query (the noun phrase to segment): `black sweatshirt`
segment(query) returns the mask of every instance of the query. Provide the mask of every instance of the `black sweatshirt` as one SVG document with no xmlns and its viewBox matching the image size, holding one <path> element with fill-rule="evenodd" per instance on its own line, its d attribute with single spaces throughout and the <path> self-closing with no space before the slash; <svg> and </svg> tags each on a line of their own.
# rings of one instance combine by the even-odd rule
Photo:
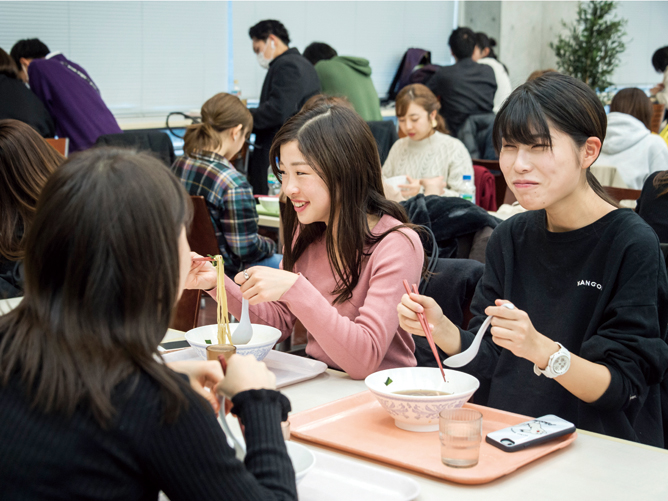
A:
<svg viewBox="0 0 668 501">
<path fill-rule="evenodd" d="M 668 194 L 664 195 L 660 195 L 668 186 L 665 184 L 657 188 L 653 183 L 656 176 L 663 173 L 661 170 L 650 175 L 644 184 L 640 197 L 637 202 L 637 212 L 656 232 L 661 243 L 668 243 Z"/>
<path fill-rule="evenodd" d="M 546 230 L 545 211 L 532 211 L 514 216 L 497 227 L 488 243 L 484 275 L 478 285 L 471 306 L 473 316 L 468 331 L 461 331 L 462 349 L 467 349 L 485 317 L 483 310 L 497 299 L 508 299 L 518 308 L 527 312 L 536 330 L 584 359 L 607 366 L 612 376 L 610 386 L 600 399 L 590 404 L 579 400 L 554 380 L 533 374 L 533 364 L 496 345 L 487 331 L 476 359 L 461 369 L 481 379 L 481 396 L 489 391 L 487 401 L 475 401 L 497 408 L 535 417 L 547 414 L 555 414 L 576 424 L 579 428 L 661 447 L 664 446 L 660 396 L 660 384 L 668 372 L 668 345 L 666 341 L 668 306 L 668 283 L 665 265 L 656 235 L 644 221 L 629 209 L 617 209 L 585 228 L 557 234 Z"/>
<path fill-rule="evenodd" d="M 130 381 L 123 382 L 114 392 L 118 412 L 113 427 L 104 431 L 87 411 L 78 409 L 71 418 L 55 413 L 48 414 L 31 409 L 18 376 L 0 390 L 0 499 L 5 500 L 156 500 L 160 489 L 172 500 L 297 500 L 294 472 L 282 437 L 280 422 L 289 409 L 287 398 L 276 391 L 256 390 L 242 392 L 233 399 L 235 411 L 245 423 L 248 452 L 244 465 L 236 459 L 210 406 L 192 391 L 187 392 L 188 407 L 181 412 L 173 424 L 162 423 L 162 404 L 158 385 L 147 374 L 141 374 L 133 391 Z"/>
</svg>

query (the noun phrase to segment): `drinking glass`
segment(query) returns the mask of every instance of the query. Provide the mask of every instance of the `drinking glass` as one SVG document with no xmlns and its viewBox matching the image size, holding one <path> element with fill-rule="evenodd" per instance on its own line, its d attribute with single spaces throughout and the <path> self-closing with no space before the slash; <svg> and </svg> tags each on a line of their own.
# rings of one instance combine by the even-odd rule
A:
<svg viewBox="0 0 668 501">
<path fill-rule="evenodd" d="M 236 353 L 236 348 L 234 345 L 224 344 L 217 344 L 215 345 L 208 345 L 206 348 L 207 356 L 207 360 L 211 360 L 218 361 L 218 356 L 222 354 L 227 361 L 232 355 Z"/>
<path fill-rule="evenodd" d="M 478 462 L 480 445 L 482 438 L 482 414 L 478 411 L 466 408 L 446 409 L 439 413 L 439 436 L 441 444 L 441 457 L 444 464 L 451 467 L 462 468 L 475 466 Z"/>
</svg>

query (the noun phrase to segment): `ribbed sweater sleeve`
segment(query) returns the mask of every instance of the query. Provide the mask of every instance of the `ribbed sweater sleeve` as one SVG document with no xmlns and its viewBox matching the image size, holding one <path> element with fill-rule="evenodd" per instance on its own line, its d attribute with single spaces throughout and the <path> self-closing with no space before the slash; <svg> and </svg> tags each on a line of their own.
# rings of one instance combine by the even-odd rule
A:
<svg viewBox="0 0 668 501">
<path fill-rule="evenodd" d="M 163 425 L 156 428 L 149 440 L 148 460 L 157 484 L 172 501 L 201 499 L 260 500 L 288 500 L 297 499 L 294 471 L 283 440 L 280 425 L 285 397 L 276 391 L 252 391 L 239 394 L 232 400 L 245 424 L 245 436 L 248 448 L 245 466 L 235 458 L 234 450 L 227 444 L 225 436 L 212 411 L 194 396 L 189 396 L 188 408 L 182 411 L 176 423 Z"/>
</svg>

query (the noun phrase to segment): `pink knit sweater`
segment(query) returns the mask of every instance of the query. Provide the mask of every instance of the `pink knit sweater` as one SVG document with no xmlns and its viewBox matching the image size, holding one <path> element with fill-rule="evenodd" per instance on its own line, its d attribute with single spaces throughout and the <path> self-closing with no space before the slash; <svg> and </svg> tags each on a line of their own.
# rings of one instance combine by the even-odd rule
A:
<svg viewBox="0 0 668 501">
<path fill-rule="evenodd" d="M 396 308 L 404 291 L 402 280 L 407 279 L 411 284 L 419 282 L 424 257 L 423 248 L 417 235 L 413 230 L 403 229 L 389 234 L 377 244 L 368 258 L 363 261 L 360 277 L 351 299 L 342 304 L 332 305 L 335 297 L 332 293 L 336 286 L 336 280 L 328 262 L 324 237 L 307 248 L 296 264 L 294 271 L 302 273 L 293 286 L 277 301 L 250 306 L 251 322 L 274 326 L 282 331 L 281 341 L 290 335 L 298 318 L 308 331 L 306 352 L 314 358 L 347 372 L 352 379 L 362 379 L 376 371 L 390 368 L 416 366 L 412 336 L 399 328 Z M 238 284 L 225 277 L 229 311 L 238 318 L 241 312 L 241 294 Z M 382 217 L 373 230 L 373 234 L 379 234 L 401 223 L 388 215 Z M 215 289 L 209 292 L 215 298 Z"/>
</svg>

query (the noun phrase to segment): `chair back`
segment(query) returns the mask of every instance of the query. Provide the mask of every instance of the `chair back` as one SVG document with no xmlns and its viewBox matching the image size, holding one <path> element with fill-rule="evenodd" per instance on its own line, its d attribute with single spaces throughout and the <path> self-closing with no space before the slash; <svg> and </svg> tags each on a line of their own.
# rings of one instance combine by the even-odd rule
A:
<svg viewBox="0 0 668 501">
<path fill-rule="evenodd" d="M 109 134 L 100 136 L 96 141 L 95 146 L 111 146 L 131 148 L 135 148 L 141 151 L 149 151 L 154 153 L 158 157 L 169 167 L 174 163 L 175 156 L 173 144 L 168 134 L 157 131 L 129 131 L 119 134 Z"/>
<path fill-rule="evenodd" d="M 209 254 L 216 255 L 220 253 L 213 225 L 204 197 L 200 196 L 191 196 L 193 207 L 193 219 L 188 239 L 191 250 L 205 256 Z M 170 326 L 174 330 L 187 331 L 197 327 L 202 291 L 198 290 L 185 290 L 176 306 Z"/>
<path fill-rule="evenodd" d="M 477 165 L 473 165 L 475 177 L 476 200 L 476 204 L 486 210 L 491 211 L 497 211 L 496 190 L 496 181 L 494 175 L 485 167 Z"/>
<path fill-rule="evenodd" d="M 604 186 L 603 188 L 608 194 L 611 197 L 616 201 L 619 202 L 623 200 L 638 200 L 642 191 L 633 189 L 612 187 L 608 186 Z"/>
<path fill-rule="evenodd" d="M 663 104 L 653 103 L 653 113 L 650 124 L 650 131 L 658 134 L 660 130 L 660 126 L 663 120 L 665 112 L 666 106 Z"/>
<path fill-rule="evenodd" d="M 383 165 L 389 154 L 390 149 L 398 139 L 397 129 L 393 121 L 386 120 L 381 121 L 371 121 L 367 122 L 376 142 L 379 154 L 381 165 Z"/>
<path fill-rule="evenodd" d="M 494 175 L 495 185 L 495 189 L 496 209 L 486 209 L 489 210 L 497 210 L 503 204 L 511 204 L 515 202 L 516 198 L 512 192 L 508 187 L 505 178 L 500 169 L 499 160 L 471 159 L 474 165 L 485 167 Z"/>
<path fill-rule="evenodd" d="M 45 141 L 53 147 L 58 152 L 65 157 L 67 157 L 69 152 L 69 138 L 46 138 Z"/>
</svg>

